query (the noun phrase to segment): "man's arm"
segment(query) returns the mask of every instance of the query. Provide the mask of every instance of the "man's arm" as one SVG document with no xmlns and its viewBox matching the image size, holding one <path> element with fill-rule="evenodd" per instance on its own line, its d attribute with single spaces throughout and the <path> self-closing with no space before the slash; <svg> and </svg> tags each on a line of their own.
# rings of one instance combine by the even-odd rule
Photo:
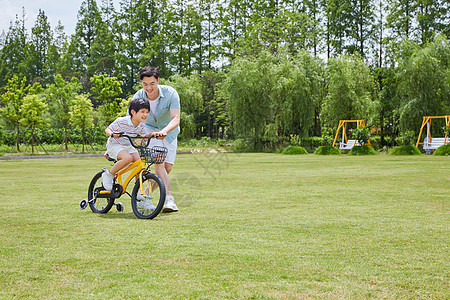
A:
<svg viewBox="0 0 450 300">
<path fill-rule="evenodd" d="M 171 120 L 168 125 L 159 132 L 158 135 L 162 136 L 163 134 L 164 136 L 168 133 L 172 131 L 179 126 L 180 122 L 180 109 L 170 109 L 170 112 Z"/>
</svg>

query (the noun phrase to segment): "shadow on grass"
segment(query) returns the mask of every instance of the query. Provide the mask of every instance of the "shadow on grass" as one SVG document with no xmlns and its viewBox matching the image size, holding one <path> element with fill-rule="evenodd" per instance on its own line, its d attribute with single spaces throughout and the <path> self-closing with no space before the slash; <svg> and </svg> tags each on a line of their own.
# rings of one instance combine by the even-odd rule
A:
<svg viewBox="0 0 450 300">
<path fill-rule="evenodd" d="M 135 219 L 139 220 L 133 212 L 115 212 L 113 213 L 97 214 L 101 217 L 107 219 Z M 150 220 L 152 221 L 156 221 L 161 218 L 166 217 L 171 214 L 161 212 L 153 219 Z"/>
</svg>

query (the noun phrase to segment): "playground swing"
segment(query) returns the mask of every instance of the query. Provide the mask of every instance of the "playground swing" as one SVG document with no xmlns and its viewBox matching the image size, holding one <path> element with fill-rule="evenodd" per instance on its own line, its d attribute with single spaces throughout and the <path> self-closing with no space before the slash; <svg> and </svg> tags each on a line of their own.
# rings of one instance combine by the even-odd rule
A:
<svg viewBox="0 0 450 300">
<path fill-rule="evenodd" d="M 339 145 L 339 149 L 342 150 L 351 150 L 356 144 L 356 146 L 360 146 L 359 142 L 356 140 L 349 140 L 347 136 L 347 128 L 349 123 L 356 123 L 357 128 L 361 126 L 366 127 L 365 122 L 364 120 L 340 120 L 338 128 L 336 132 L 335 139 L 334 137 L 333 147 L 337 144 Z M 341 142 L 337 142 L 337 138 L 342 127 L 342 138 Z M 370 146 L 370 141 L 368 141 L 368 145 Z"/>
<path fill-rule="evenodd" d="M 423 145 L 425 152 L 429 154 L 441 146 L 446 144 L 450 144 L 450 137 L 448 134 L 448 129 L 446 131 L 444 137 L 431 137 L 431 119 L 445 119 L 446 128 L 450 127 L 450 115 L 444 116 L 424 116 L 422 124 L 416 145 L 416 147 Z M 426 136 L 421 143 L 421 137 L 423 130 L 425 126 L 427 127 L 426 132 Z"/>
</svg>

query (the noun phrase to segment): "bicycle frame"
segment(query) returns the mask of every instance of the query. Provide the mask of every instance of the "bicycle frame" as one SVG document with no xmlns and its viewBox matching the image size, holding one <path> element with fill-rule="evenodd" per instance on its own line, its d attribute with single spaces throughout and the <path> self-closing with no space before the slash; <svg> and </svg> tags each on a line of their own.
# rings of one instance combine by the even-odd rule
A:
<svg viewBox="0 0 450 300">
<path fill-rule="evenodd" d="M 141 195 L 144 195 L 143 183 L 142 178 L 142 172 L 145 168 L 145 163 L 140 159 L 117 172 L 117 181 L 123 188 L 122 194 L 126 193 L 126 190 L 128 185 L 133 178 L 137 175 L 139 175 L 140 189 Z M 133 170 L 128 176 L 123 183 L 122 179 L 122 175 L 125 173 L 130 172 L 128 171 Z M 108 194 L 112 192 L 108 191 L 101 191 L 98 193 L 103 194 Z"/>
</svg>

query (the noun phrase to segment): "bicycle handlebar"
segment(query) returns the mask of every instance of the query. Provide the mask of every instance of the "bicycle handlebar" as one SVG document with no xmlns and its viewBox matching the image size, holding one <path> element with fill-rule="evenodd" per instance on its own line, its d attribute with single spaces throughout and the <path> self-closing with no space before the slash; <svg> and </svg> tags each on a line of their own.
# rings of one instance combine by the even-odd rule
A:
<svg viewBox="0 0 450 300">
<path fill-rule="evenodd" d="M 122 132 L 113 132 L 113 135 L 116 134 L 120 136 L 120 137 L 124 137 L 128 138 L 132 146 L 136 148 L 147 148 L 152 138 L 164 137 L 167 135 L 160 135 L 160 136 L 153 134 L 149 136 L 143 137 L 138 136 L 134 137 L 132 137 Z M 133 139 L 143 139 L 143 140 L 147 139 L 145 145 L 135 145 L 133 141 Z"/>
</svg>

